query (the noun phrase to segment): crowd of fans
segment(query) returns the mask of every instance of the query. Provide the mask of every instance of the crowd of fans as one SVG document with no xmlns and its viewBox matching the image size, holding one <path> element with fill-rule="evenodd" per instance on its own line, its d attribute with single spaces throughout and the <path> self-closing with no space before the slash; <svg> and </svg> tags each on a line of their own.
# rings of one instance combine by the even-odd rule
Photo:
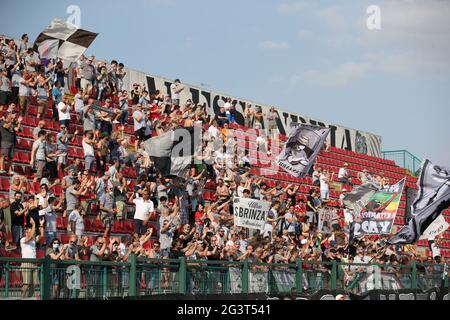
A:
<svg viewBox="0 0 450 320">
<path fill-rule="evenodd" d="M 390 180 L 378 174 L 371 175 L 365 170 L 352 178 L 346 163 L 336 174 L 316 165 L 311 173 L 312 183 L 315 187 L 306 198 L 299 195 L 299 185 L 269 185 L 266 179 L 252 175 L 249 152 L 226 152 L 228 142 L 237 140 L 230 134 L 235 123 L 236 106 L 228 98 L 215 116 L 207 114 L 205 106 L 180 99 L 184 86 L 178 79 L 172 84 L 168 96 L 158 91 L 149 94 L 144 85 L 134 84 L 131 91 L 124 90 L 123 79 L 126 74 L 123 64 L 114 60 L 108 63 L 83 56 L 69 67 L 76 73 L 76 95 L 68 95 L 68 68 L 60 61 L 44 61 L 33 51 L 26 34 L 19 42 L 0 38 L 0 75 L 1 141 L 0 174 L 11 177 L 9 195 L 0 200 L 0 220 L 1 244 L 8 251 L 20 251 L 23 258 L 36 258 L 36 251 L 43 247 L 52 259 L 78 259 L 126 261 L 131 253 L 150 258 L 178 258 L 240 261 L 247 259 L 251 262 L 294 262 L 299 256 L 305 261 L 329 261 L 390 263 L 390 268 L 419 259 L 440 261 L 437 238 L 433 257 L 422 258 L 403 247 L 385 246 L 386 237 L 374 236 L 348 243 L 348 222 L 344 215 L 342 197 L 358 179 L 362 184 L 370 181 L 386 188 Z M 192 165 L 185 177 L 164 177 L 158 172 L 142 143 L 150 138 L 179 127 L 190 128 L 195 126 L 202 128 L 204 135 L 202 153 L 195 158 L 201 163 Z M 272 203 L 264 232 L 252 231 L 234 225 L 231 202 L 234 196 L 264 200 Z M 24 126 L 24 117 L 30 114 L 32 106 L 37 106 L 38 123 L 33 132 L 30 166 L 33 170 L 33 182 L 15 172 L 12 160 L 16 152 L 17 136 Z M 273 107 L 265 115 L 259 107 L 247 107 L 243 114 L 246 128 L 262 129 L 263 118 L 268 119 L 267 131 L 257 130 L 257 152 L 271 157 L 277 132 L 276 119 L 278 115 Z M 331 205 L 336 211 L 331 233 L 325 234 L 318 231 L 318 211 Z M 92 243 L 85 232 L 84 217 L 94 214 L 102 222 L 105 232 Z M 126 237 L 110 236 L 115 220 L 134 219 L 134 233 Z M 69 244 L 59 241 L 56 223 L 58 214 L 68 219 Z M 331 181 L 339 181 L 344 187 L 337 204 L 330 200 Z M 80 140 L 83 153 L 80 157 L 69 156 L 69 148 Z M 208 189 L 216 189 L 217 201 L 206 201 L 203 196 Z M 49 120 L 58 121 L 60 131 L 56 133 L 48 126 Z M 63 188 L 60 196 L 51 193 L 55 186 Z M 39 183 L 40 190 L 32 189 L 33 183 Z M 41 236 L 45 243 L 36 240 L 35 235 Z M 130 173 L 137 178 L 135 182 L 129 179 Z"/>
</svg>

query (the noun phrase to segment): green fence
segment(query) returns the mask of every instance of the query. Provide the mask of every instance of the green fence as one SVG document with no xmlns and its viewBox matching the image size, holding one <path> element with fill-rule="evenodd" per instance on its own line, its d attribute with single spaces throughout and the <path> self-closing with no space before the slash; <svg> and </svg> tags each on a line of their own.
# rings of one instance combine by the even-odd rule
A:
<svg viewBox="0 0 450 320">
<path fill-rule="evenodd" d="M 383 159 L 392 160 L 398 165 L 410 171 L 411 175 L 418 176 L 420 169 L 422 161 L 418 158 L 406 150 L 396 150 L 394 151 L 382 151 L 382 155 Z"/>
<path fill-rule="evenodd" d="M 257 293 L 278 294 L 295 292 L 299 294 L 314 292 L 319 289 L 342 290 L 359 294 L 375 289 L 395 290 L 400 289 L 416 289 L 427 290 L 435 287 L 448 286 L 447 266 L 434 264 L 388 265 L 366 264 L 350 264 L 334 262 L 297 261 L 289 264 L 273 264 L 253 263 L 246 260 L 241 262 L 229 261 L 215 261 L 176 259 L 139 259 L 130 255 L 128 263 L 76 261 L 56 261 L 49 258 L 35 260 L 25 259 L 0 258 L 0 299 L 102 299 L 132 297 L 168 294 L 238 294 Z"/>
</svg>

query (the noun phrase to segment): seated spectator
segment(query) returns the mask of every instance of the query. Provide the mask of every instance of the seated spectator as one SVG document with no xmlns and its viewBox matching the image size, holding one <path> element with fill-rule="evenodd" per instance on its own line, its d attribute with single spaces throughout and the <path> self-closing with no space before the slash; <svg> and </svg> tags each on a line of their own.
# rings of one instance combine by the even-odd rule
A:
<svg viewBox="0 0 450 320">
<path fill-rule="evenodd" d="M 338 176 L 339 180 L 343 183 L 349 185 L 353 185 L 351 181 L 350 175 L 347 169 L 348 167 L 348 163 L 344 163 L 344 165 L 343 167 L 339 169 Z"/>
</svg>

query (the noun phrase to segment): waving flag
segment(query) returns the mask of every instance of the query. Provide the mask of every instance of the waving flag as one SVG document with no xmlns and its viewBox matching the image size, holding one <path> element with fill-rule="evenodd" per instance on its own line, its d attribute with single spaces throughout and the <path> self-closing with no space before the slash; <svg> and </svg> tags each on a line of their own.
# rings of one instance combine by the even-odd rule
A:
<svg viewBox="0 0 450 320">
<path fill-rule="evenodd" d="M 67 63 L 76 61 L 86 50 L 96 38 L 98 34 L 78 28 L 72 24 L 56 19 L 54 19 L 48 27 L 42 32 L 39 35 L 35 41 L 34 45 L 35 51 L 38 51 L 43 59 L 61 58 Z"/>
<path fill-rule="evenodd" d="M 421 173 L 418 182 L 419 192 L 412 206 L 412 219 L 393 237 L 387 242 L 390 244 L 408 244 L 415 243 L 425 231 L 440 214 L 444 210 L 448 208 L 450 204 L 450 169 L 432 164 L 429 160 L 425 160 L 422 166 Z"/>
<path fill-rule="evenodd" d="M 144 142 L 144 146 L 145 150 L 149 155 L 154 163 L 156 169 L 164 176 L 175 176 L 184 177 L 186 173 L 193 161 L 195 153 L 199 146 L 201 147 L 200 136 L 201 130 L 195 127 L 193 128 L 179 128 L 149 139 Z"/>
<path fill-rule="evenodd" d="M 288 137 L 288 139 L 282 151 L 276 159 L 277 165 L 282 168 L 287 172 L 296 177 L 301 177 L 305 176 L 313 165 L 315 160 L 325 141 L 331 129 L 311 125 L 299 124 L 291 124 L 291 131 Z"/>
</svg>

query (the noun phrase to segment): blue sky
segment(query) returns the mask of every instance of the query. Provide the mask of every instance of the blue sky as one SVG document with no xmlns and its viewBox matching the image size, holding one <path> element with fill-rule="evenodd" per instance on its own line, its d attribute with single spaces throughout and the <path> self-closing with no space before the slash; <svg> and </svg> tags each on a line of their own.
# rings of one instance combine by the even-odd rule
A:
<svg viewBox="0 0 450 320">
<path fill-rule="evenodd" d="M 18 37 L 27 32 L 32 40 L 46 27 L 53 18 L 67 19 L 66 9 L 70 5 L 78 5 L 81 10 L 81 28 L 101 33 L 88 51 L 100 58 L 121 60 L 128 67 L 169 78 L 180 78 L 183 82 L 267 104 L 272 104 L 283 109 L 331 122 L 381 135 L 383 140 L 383 150 L 406 149 L 421 158 L 428 158 L 434 163 L 450 166 L 450 1 L 435 0 L 359 1 L 280 1 L 236 0 L 226 1 L 204 0 L 68 1 L 2 1 L 0 16 L 0 33 Z M 381 30 L 368 30 L 366 26 L 367 7 L 374 4 L 381 8 Z"/>
</svg>

